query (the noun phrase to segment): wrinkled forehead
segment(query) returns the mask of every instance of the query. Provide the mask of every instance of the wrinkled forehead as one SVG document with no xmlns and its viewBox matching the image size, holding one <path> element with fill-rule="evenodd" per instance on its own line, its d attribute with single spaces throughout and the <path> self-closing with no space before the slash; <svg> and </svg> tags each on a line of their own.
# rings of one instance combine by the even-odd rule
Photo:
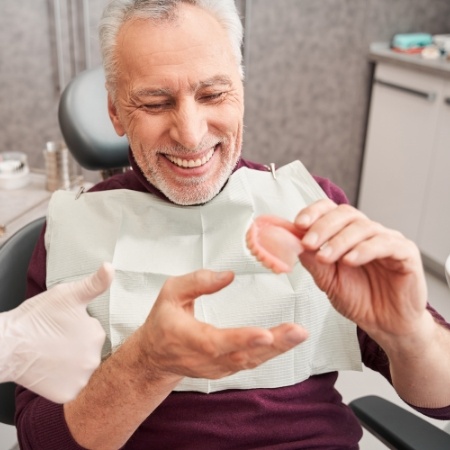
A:
<svg viewBox="0 0 450 450">
<path fill-rule="evenodd" d="M 181 82 L 185 80 L 190 84 L 213 77 L 218 73 L 227 74 L 231 78 L 239 77 L 239 64 L 233 53 L 231 43 L 228 35 L 216 18 L 209 13 L 195 6 L 184 4 L 179 7 L 176 15 L 167 20 L 152 20 L 134 17 L 125 22 L 118 35 L 117 46 L 117 59 L 119 67 L 119 79 L 144 78 L 160 83 L 165 80 L 169 81 L 176 78 Z"/>
</svg>

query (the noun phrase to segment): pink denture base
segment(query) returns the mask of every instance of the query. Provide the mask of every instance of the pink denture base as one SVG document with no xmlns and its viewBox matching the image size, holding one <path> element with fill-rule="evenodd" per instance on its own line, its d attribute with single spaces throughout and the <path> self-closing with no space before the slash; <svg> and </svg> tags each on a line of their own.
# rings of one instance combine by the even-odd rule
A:
<svg viewBox="0 0 450 450">
<path fill-rule="evenodd" d="M 303 248 L 300 241 L 301 235 L 299 231 L 293 223 L 279 217 L 268 215 L 264 215 L 256 218 L 247 232 L 246 239 L 247 245 L 253 255 L 266 267 L 277 273 L 291 272 L 294 265 L 298 260 L 298 255 L 302 252 Z"/>
</svg>

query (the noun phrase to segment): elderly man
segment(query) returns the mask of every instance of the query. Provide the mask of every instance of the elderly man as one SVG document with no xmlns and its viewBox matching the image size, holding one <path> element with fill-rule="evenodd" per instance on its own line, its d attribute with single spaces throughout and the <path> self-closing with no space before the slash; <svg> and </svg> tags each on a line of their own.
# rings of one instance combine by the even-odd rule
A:
<svg viewBox="0 0 450 450">
<path fill-rule="evenodd" d="M 327 180 L 311 177 L 299 162 L 276 170 L 276 180 L 263 166 L 241 159 L 244 106 L 240 47 L 243 33 L 233 0 L 114 0 L 105 10 L 100 29 L 112 124 L 119 135 L 127 134 L 130 144 L 130 162 L 134 170 L 111 178 L 75 200 L 71 193 L 59 193 L 52 199 L 46 235 L 37 248 L 30 269 L 30 296 L 65 280 L 78 278 L 102 259 L 111 260 L 117 273 L 109 296 L 97 300 L 89 309 L 103 324 L 108 337 L 104 361 L 77 398 L 61 407 L 20 388 L 17 397 L 17 426 L 22 449 L 105 449 L 336 448 L 357 449 L 362 428 L 334 388 L 338 370 L 359 369 L 361 362 L 385 375 L 405 401 L 432 417 L 450 418 L 450 326 L 427 305 L 427 293 L 418 248 L 398 233 L 373 222 L 346 203 L 345 195 Z M 263 268 L 245 248 L 245 230 L 259 214 L 275 214 L 293 222 L 301 237 L 300 261 L 290 275 L 276 275 Z"/>
</svg>

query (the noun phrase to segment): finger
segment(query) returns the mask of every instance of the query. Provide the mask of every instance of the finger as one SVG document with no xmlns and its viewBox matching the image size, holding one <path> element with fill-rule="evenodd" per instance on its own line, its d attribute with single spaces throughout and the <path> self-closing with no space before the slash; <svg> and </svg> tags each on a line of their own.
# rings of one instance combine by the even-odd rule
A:
<svg viewBox="0 0 450 450">
<path fill-rule="evenodd" d="M 366 240 L 370 239 L 376 235 L 386 233 L 387 229 L 375 222 L 371 221 L 364 217 L 360 217 L 351 222 L 338 231 L 335 235 L 329 238 L 319 249 L 317 256 L 318 260 L 328 263 L 332 263 L 335 262 L 350 251 L 359 244 Z"/>
<path fill-rule="evenodd" d="M 190 304 L 198 297 L 214 293 L 229 285 L 234 280 L 234 273 L 230 271 L 216 272 L 208 270 L 200 270 L 181 276 L 169 278 L 165 283 L 161 291 L 160 296 L 164 298 L 169 298 L 177 300 L 183 306 Z"/>
<path fill-rule="evenodd" d="M 375 260 L 390 260 L 390 262 L 385 261 L 386 264 L 390 264 L 390 269 L 400 271 L 409 271 L 412 267 L 420 263 L 420 255 L 418 250 L 414 243 L 408 240 L 399 233 L 389 229 L 389 232 L 383 234 L 377 235 L 372 238 L 362 242 L 356 246 L 342 258 L 343 262 L 351 266 L 359 266 L 367 264 Z"/>
<path fill-rule="evenodd" d="M 331 200 L 327 198 L 319 200 L 309 205 L 300 211 L 297 215 L 294 221 L 295 226 L 300 229 L 304 230 L 309 228 L 317 219 L 338 206 Z"/>
<path fill-rule="evenodd" d="M 308 338 L 308 332 L 304 328 L 297 324 L 291 323 L 286 323 L 270 329 L 273 337 L 273 342 L 269 345 L 264 345 L 251 349 L 247 349 L 231 353 L 229 356 L 230 361 L 245 368 L 253 368 L 272 358 L 288 351 L 303 342 Z"/>
<path fill-rule="evenodd" d="M 220 329 L 205 323 L 192 320 L 197 324 L 187 324 L 187 329 L 184 338 L 185 344 L 193 349 L 197 349 L 201 353 L 209 356 L 215 358 L 228 353 L 255 348 L 261 346 L 271 346 L 274 340 L 271 331 L 257 327 L 247 327 Z"/>
<path fill-rule="evenodd" d="M 114 267 L 109 263 L 104 262 L 96 272 L 85 278 L 76 282 L 70 283 L 70 295 L 72 296 L 73 300 L 81 304 L 87 304 L 108 289 L 111 284 L 114 277 Z"/>
<path fill-rule="evenodd" d="M 349 205 L 339 205 L 329 210 L 318 218 L 312 223 L 302 240 L 302 243 L 307 250 L 316 250 L 326 243 L 338 233 L 339 233 L 350 224 L 359 220 L 369 220 L 362 213 L 355 208 Z"/>
</svg>

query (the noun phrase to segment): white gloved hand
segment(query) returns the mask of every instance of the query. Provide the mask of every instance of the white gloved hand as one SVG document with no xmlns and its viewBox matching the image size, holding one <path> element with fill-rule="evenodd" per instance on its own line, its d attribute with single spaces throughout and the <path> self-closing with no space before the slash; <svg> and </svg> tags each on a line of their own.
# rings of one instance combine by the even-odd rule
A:
<svg viewBox="0 0 450 450">
<path fill-rule="evenodd" d="M 105 334 L 99 322 L 88 315 L 86 308 L 88 303 L 107 289 L 111 283 L 115 272 L 110 264 L 104 263 L 97 272 L 81 280 L 58 285 L 28 300 L 13 310 L 0 314 L 0 382 L 13 381 L 57 403 L 64 403 L 74 398 L 87 383 L 93 371 L 98 367 L 101 357 L 101 349 L 105 338 Z"/>
</svg>

